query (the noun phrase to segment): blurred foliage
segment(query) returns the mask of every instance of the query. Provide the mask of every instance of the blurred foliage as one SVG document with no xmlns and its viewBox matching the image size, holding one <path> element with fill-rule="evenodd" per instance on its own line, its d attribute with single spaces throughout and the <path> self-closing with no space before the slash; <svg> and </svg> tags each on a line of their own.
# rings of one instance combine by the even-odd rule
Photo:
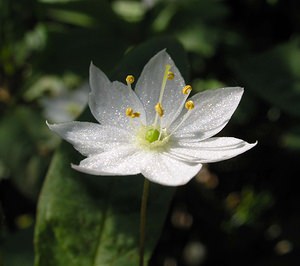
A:
<svg viewBox="0 0 300 266">
<path fill-rule="evenodd" d="M 228 208 L 232 213 L 229 223 L 224 225 L 229 229 L 232 227 L 237 227 L 245 225 L 256 225 L 259 218 L 262 213 L 271 207 L 272 201 L 272 197 L 269 192 L 265 192 L 255 193 L 252 188 L 245 187 L 239 194 L 235 193 L 231 193 L 227 196 L 226 200 L 226 204 Z"/>
<path fill-rule="evenodd" d="M 194 86 L 194 92 L 225 86 L 244 86 L 245 91 L 241 104 L 229 124 L 220 134 L 240 137 L 250 142 L 258 140 L 259 144 L 253 151 L 230 161 L 210 165 L 209 169 L 186 186 L 178 188 L 169 211 L 166 206 L 164 215 L 168 214 L 161 236 L 150 260 L 150 265 L 299 265 L 299 231 L 300 213 L 297 204 L 300 199 L 296 184 L 300 147 L 299 64 L 300 2 L 296 0 L 255 0 L 249 1 L 171 0 L 26 0 L 18 1 L 0 0 L 0 224 L 0 265 L 33 265 L 32 226 L 25 218 L 32 217 L 35 224 L 37 201 L 54 151 L 60 142 L 46 127 L 45 122 L 43 100 L 54 95 L 63 88 L 72 94 L 88 77 L 88 68 L 91 60 L 113 79 L 122 80 L 129 73 L 138 76 L 143 65 L 160 49 L 166 48 L 174 58 L 186 81 Z M 47 198 L 53 195 L 41 197 L 38 215 L 42 216 L 43 211 L 47 208 Z M 86 190 L 84 195 L 91 200 L 95 196 Z M 44 189 L 48 193 L 50 181 L 48 177 Z M 58 198 L 52 206 L 55 210 L 59 205 Z M 75 194 L 72 204 L 81 198 Z M 64 223 L 58 216 L 52 221 Z M 60 179 L 56 174 L 52 183 Z M 55 225 L 45 224 L 48 229 Z M 157 226 L 162 226 L 162 217 Z M 149 253 L 155 246 L 154 240 Z M 63 163 L 69 163 L 69 157 Z"/>
</svg>

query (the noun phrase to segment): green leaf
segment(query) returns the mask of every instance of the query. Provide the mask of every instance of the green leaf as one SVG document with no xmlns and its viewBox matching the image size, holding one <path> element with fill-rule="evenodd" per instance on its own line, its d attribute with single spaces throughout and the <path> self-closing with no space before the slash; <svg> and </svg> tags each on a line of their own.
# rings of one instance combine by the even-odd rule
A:
<svg viewBox="0 0 300 266">
<path fill-rule="evenodd" d="M 300 67 L 299 63 L 300 59 L 300 54 L 299 41 L 295 40 L 288 43 L 282 44 L 272 49 L 261 54 L 255 54 L 246 56 L 235 62 L 230 62 L 230 66 L 242 82 L 242 85 L 246 87 L 246 89 L 252 90 L 259 96 L 271 104 L 278 107 L 287 113 L 293 115 L 300 116 Z"/>
<path fill-rule="evenodd" d="M 70 163 L 77 163 L 82 157 L 68 144 L 64 143 L 56 153 L 43 186 L 40 196 L 35 234 L 35 266 L 57 266 L 64 265 L 104 266 L 108 265 L 121 266 L 129 266 L 138 265 L 139 213 L 143 182 L 143 176 L 122 176 L 118 177 L 90 176 L 77 172 L 70 167 Z M 185 54 L 181 46 L 173 38 L 161 38 L 144 44 L 128 53 L 117 69 L 113 72 L 113 76 L 120 77 L 133 71 L 141 71 L 143 66 L 156 52 L 166 47 L 174 57 L 175 62 L 180 62 L 179 67 L 186 74 Z M 173 188 L 165 187 L 151 183 L 149 199 L 146 237 L 145 260 L 148 261 L 159 238 L 174 190 Z M 84 117 L 89 116 L 86 111 Z"/>
<path fill-rule="evenodd" d="M 38 208 L 38 214 L 35 235 L 36 257 L 35 266 L 84 265 L 97 265 L 101 266 L 112 265 L 128 266 L 137 265 L 138 257 L 139 211 L 143 180 L 142 176 L 117 177 L 89 176 L 80 174 L 72 169 L 69 162 L 76 162 L 76 155 L 70 146 L 64 145 L 56 154 L 52 163 L 41 193 Z M 151 184 L 148 211 L 146 250 L 146 258 L 148 259 L 158 239 L 168 209 L 173 189 Z"/>
</svg>

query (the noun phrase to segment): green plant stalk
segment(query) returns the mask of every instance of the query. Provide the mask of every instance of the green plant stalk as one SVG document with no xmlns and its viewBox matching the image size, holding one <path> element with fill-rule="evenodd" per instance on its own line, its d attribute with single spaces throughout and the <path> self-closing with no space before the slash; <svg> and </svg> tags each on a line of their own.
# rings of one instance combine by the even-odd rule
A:
<svg viewBox="0 0 300 266">
<path fill-rule="evenodd" d="M 149 193 L 150 182 L 145 177 L 144 181 L 142 198 L 141 202 L 140 219 L 140 235 L 139 254 L 139 266 L 143 266 L 144 264 L 144 254 L 145 244 L 145 240 L 146 232 L 145 234 L 146 224 L 147 204 Z"/>
</svg>

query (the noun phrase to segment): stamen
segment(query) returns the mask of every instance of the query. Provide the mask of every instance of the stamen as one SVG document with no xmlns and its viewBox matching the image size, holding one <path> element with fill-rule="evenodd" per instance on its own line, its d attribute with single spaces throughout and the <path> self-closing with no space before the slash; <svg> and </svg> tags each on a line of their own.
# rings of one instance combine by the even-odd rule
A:
<svg viewBox="0 0 300 266">
<path fill-rule="evenodd" d="M 194 102 L 190 100 L 185 103 L 185 108 L 189 110 L 192 110 L 195 106 L 194 107 Z"/>
<path fill-rule="evenodd" d="M 138 112 L 133 112 L 133 109 L 129 107 L 130 108 L 127 108 L 125 112 L 127 117 L 133 118 L 140 117 L 140 113 Z"/>
<path fill-rule="evenodd" d="M 190 115 L 192 113 L 191 110 L 194 109 L 195 106 L 193 101 L 191 100 L 190 100 L 185 103 L 185 107 L 188 111 L 185 114 L 181 121 L 173 130 L 168 136 L 168 138 L 172 135 L 173 135 L 176 130 L 183 124 Z"/>
<path fill-rule="evenodd" d="M 164 74 L 162 83 L 161 88 L 159 100 L 158 102 L 161 103 L 162 101 L 163 96 L 167 80 L 168 76 L 168 73 L 171 67 L 171 65 L 166 65 L 165 68 L 165 72 Z"/>
<path fill-rule="evenodd" d="M 193 88 L 189 85 L 187 85 L 182 89 L 182 93 L 187 95 L 188 94 L 189 94 L 192 89 Z"/>
<path fill-rule="evenodd" d="M 129 86 L 130 83 L 130 85 L 134 83 L 135 80 L 133 75 L 129 75 L 126 77 L 126 81 Z"/>
<path fill-rule="evenodd" d="M 132 75 L 127 75 L 126 80 L 127 85 L 129 93 L 130 95 L 132 93 L 132 89 L 131 84 L 133 84 L 135 79 L 134 80 L 134 76 Z"/>
<path fill-rule="evenodd" d="M 164 111 L 160 102 L 158 102 L 155 106 L 155 110 L 157 114 L 161 117 L 163 116 L 164 112 Z"/>
<path fill-rule="evenodd" d="M 131 116 L 131 118 L 133 118 L 140 117 L 140 113 L 138 112 L 134 112 Z"/>
<path fill-rule="evenodd" d="M 164 111 L 161 104 L 162 104 L 162 99 L 164 94 L 165 86 L 166 88 L 166 83 L 168 78 L 168 74 L 171 67 L 172 66 L 168 64 L 166 65 L 165 66 L 165 70 L 162 82 L 161 89 L 158 102 L 155 107 L 156 114 L 155 119 L 153 125 L 155 128 L 156 126 L 158 121 L 158 117 L 162 117 L 164 113 Z"/>
<path fill-rule="evenodd" d="M 133 109 L 129 107 L 130 108 L 127 108 L 125 112 L 126 114 L 126 116 L 131 117 L 133 113 Z"/>
<path fill-rule="evenodd" d="M 190 93 L 192 89 L 191 85 L 187 85 L 183 87 L 181 91 L 183 93 L 184 97 L 183 96 L 182 101 L 179 108 L 178 109 L 174 114 L 174 117 L 177 117 L 180 113 L 182 109 L 183 108 L 184 108 L 186 101 L 189 96 Z M 171 123 L 173 122 L 171 121 L 170 120 L 169 124 L 166 125 L 166 128 L 169 128 Z"/>
<path fill-rule="evenodd" d="M 172 71 L 168 71 L 168 80 L 173 80 L 175 75 L 174 74 Z"/>
</svg>

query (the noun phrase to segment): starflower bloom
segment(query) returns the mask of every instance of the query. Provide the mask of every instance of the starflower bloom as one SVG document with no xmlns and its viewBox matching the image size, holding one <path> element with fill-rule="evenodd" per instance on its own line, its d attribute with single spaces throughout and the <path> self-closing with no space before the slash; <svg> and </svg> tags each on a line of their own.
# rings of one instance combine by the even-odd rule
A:
<svg viewBox="0 0 300 266">
<path fill-rule="evenodd" d="M 59 94 L 52 97 L 47 97 L 40 100 L 41 104 L 44 110 L 44 116 L 49 120 L 53 122 L 59 123 L 64 122 L 71 121 L 77 118 L 86 106 L 88 102 L 88 96 L 89 88 L 88 83 L 85 83 L 74 91 L 68 91 L 66 87 L 64 87 Z"/>
<path fill-rule="evenodd" d="M 217 162 L 231 158 L 244 152 L 256 145 L 256 143 L 250 144 L 242 140 L 231 137 L 212 137 L 223 129 L 237 107 L 243 93 L 243 88 L 237 87 L 231 87 L 205 91 L 188 98 L 192 89 L 191 85 L 186 85 L 179 71 L 166 51 L 162 50 L 151 59 L 144 68 L 134 90 L 130 87 L 134 82 L 134 76 L 128 75 L 126 79 L 127 85 L 117 81 L 111 82 L 102 71 L 91 64 L 90 69 L 90 85 L 89 106 L 93 115 L 99 123 L 79 122 L 75 121 L 66 123 L 49 125 L 50 129 L 72 144 L 79 152 L 88 157 L 81 161 L 79 165 L 71 165 L 74 169 L 86 173 L 96 175 L 133 175 L 141 173 L 150 181 L 164 185 L 175 186 L 185 184 L 197 174 L 201 168 L 203 163 Z"/>
</svg>

